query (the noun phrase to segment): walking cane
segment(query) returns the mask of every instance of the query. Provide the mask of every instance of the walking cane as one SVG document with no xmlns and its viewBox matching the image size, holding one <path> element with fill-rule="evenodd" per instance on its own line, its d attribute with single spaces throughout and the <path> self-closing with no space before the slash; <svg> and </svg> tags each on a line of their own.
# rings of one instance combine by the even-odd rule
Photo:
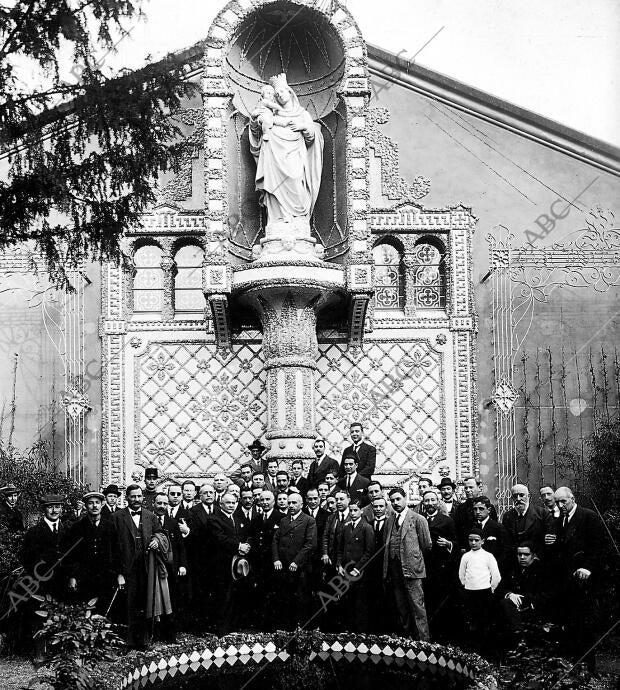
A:
<svg viewBox="0 0 620 690">
<path fill-rule="evenodd" d="M 112 598 L 110 603 L 105 613 L 105 616 L 108 617 L 110 611 L 113 605 L 117 595 L 120 590 L 120 589 L 119 585 L 117 587 Z"/>
<path fill-rule="evenodd" d="M 151 643 L 154 637 L 155 619 L 155 598 L 157 574 L 157 556 L 153 550 L 150 556 L 149 563 L 150 566 L 151 562 L 151 557 L 152 555 L 153 573 L 153 588 L 151 604 L 152 606 L 151 639 Z"/>
</svg>

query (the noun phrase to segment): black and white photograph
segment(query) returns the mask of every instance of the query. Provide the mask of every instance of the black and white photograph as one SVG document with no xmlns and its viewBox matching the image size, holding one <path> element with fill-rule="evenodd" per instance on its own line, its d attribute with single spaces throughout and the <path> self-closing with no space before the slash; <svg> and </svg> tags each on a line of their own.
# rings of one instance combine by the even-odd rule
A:
<svg viewBox="0 0 620 690">
<path fill-rule="evenodd" d="M 4 0 L 0 10 L 0 688 L 20 690 L 620 690 L 620 5 L 614 0 L 385 0 Z"/>
</svg>

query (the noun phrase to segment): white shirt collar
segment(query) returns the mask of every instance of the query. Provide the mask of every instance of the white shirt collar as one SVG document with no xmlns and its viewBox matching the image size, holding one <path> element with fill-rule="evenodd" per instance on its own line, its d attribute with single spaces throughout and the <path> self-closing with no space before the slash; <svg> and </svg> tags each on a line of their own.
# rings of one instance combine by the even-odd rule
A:
<svg viewBox="0 0 620 690">
<path fill-rule="evenodd" d="M 484 527 L 488 521 L 489 520 L 489 516 L 486 517 L 481 523 L 481 529 L 484 529 Z"/>
<path fill-rule="evenodd" d="M 291 516 L 291 520 L 295 520 L 300 516 L 302 511 L 300 510 L 295 514 Z"/>
<path fill-rule="evenodd" d="M 570 521 L 574 515 L 575 512 L 577 507 L 577 506 L 576 502 L 575 504 L 567 516 L 567 521 L 570 522 Z"/>
<path fill-rule="evenodd" d="M 401 527 L 409 511 L 409 507 L 405 507 L 403 511 L 398 515 L 398 523 Z"/>
</svg>

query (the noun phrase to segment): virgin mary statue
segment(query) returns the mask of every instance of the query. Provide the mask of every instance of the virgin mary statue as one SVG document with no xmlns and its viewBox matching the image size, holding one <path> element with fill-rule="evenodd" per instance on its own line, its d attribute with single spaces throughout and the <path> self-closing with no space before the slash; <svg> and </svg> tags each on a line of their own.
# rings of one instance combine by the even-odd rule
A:
<svg viewBox="0 0 620 690">
<path fill-rule="evenodd" d="M 267 235 L 276 228 L 289 231 L 294 235 L 310 235 L 309 221 L 319 192 L 323 160 L 323 136 L 320 127 L 300 104 L 297 96 L 287 82 L 286 75 L 282 73 L 270 79 L 270 86 L 265 86 L 258 107 L 251 115 L 249 133 L 250 150 L 257 162 L 255 181 L 260 203 L 267 211 Z"/>
</svg>

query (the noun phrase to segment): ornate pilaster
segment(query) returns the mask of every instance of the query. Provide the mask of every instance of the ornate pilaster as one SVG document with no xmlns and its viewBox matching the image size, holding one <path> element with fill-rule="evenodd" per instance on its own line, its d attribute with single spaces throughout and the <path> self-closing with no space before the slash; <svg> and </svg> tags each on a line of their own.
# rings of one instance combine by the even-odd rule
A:
<svg viewBox="0 0 620 690">
<path fill-rule="evenodd" d="M 174 319 L 174 305 L 173 301 L 174 291 L 174 278 L 175 264 L 169 248 L 165 248 L 160 264 L 163 272 L 163 293 L 162 316 L 162 321 L 170 321 Z"/>
<path fill-rule="evenodd" d="M 416 313 L 415 304 L 414 275 L 414 270 L 416 263 L 414 255 L 414 249 L 415 245 L 413 241 L 407 242 L 403 256 L 405 291 L 405 301 L 404 312 L 406 317 L 411 318 L 415 317 Z"/>
<path fill-rule="evenodd" d="M 263 327 L 263 348 L 267 378 L 268 422 L 266 438 L 272 442 L 269 457 L 289 461 L 295 458 L 313 458 L 312 443 L 316 435 L 315 424 L 315 371 L 317 367 L 318 349 L 316 333 L 316 318 L 314 307 L 318 297 L 302 293 L 295 295 L 290 291 L 260 293 L 256 298 Z"/>
</svg>

